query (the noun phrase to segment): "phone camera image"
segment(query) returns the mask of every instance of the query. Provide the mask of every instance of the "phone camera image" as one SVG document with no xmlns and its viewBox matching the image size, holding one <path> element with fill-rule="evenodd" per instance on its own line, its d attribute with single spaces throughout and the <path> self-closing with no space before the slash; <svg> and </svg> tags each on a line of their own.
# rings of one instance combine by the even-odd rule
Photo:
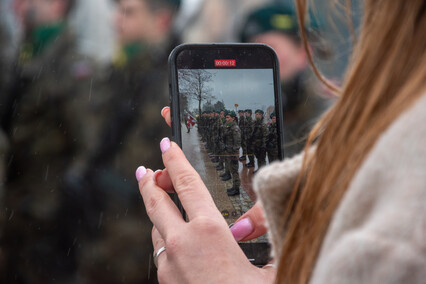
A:
<svg viewBox="0 0 426 284">
<path fill-rule="evenodd" d="M 277 116 L 275 71 L 272 65 L 251 65 L 244 61 L 247 53 L 245 50 L 234 57 L 225 53 L 219 58 L 206 55 L 202 56 L 203 60 L 192 64 L 178 64 L 176 72 L 179 107 L 179 125 L 182 148 L 188 160 L 200 175 L 210 192 L 216 205 L 228 224 L 232 224 L 255 204 L 256 196 L 253 190 L 253 177 L 260 168 L 280 158 L 280 132 L 277 126 Z M 261 237 L 250 242 L 267 242 L 266 237 Z"/>
</svg>

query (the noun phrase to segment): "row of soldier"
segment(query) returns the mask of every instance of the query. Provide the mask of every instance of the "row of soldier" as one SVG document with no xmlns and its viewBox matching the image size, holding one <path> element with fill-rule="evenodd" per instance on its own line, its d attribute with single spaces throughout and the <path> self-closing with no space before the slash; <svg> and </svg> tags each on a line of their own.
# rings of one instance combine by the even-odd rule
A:
<svg viewBox="0 0 426 284">
<path fill-rule="evenodd" d="M 239 160 L 245 166 L 249 168 L 255 167 L 255 158 L 259 168 L 266 164 L 266 155 L 270 163 L 278 159 L 278 138 L 275 112 L 270 115 L 271 120 L 267 125 L 264 120 L 264 112 L 259 109 L 255 111 L 255 119 L 252 118 L 252 109 L 238 110 L 238 118 L 234 111 L 223 110 L 210 112 L 204 111 L 198 121 L 198 129 L 202 141 L 206 143 L 206 147 L 212 162 L 217 164 L 216 171 L 226 170 L 220 177 L 224 181 L 232 180 L 232 187 L 227 189 L 227 194 L 231 197 L 240 193 Z M 250 163 L 245 163 L 247 160 L 247 156 Z"/>
</svg>

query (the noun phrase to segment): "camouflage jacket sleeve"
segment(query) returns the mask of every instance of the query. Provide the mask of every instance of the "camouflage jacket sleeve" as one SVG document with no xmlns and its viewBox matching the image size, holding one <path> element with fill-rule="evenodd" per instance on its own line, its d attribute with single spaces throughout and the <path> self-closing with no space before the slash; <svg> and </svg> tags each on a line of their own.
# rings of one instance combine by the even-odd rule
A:
<svg viewBox="0 0 426 284">
<path fill-rule="evenodd" d="M 266 125 L 262 123 L 261 128 L 262 129 L 260 129 L 262 133 L 261 132 L 262 138 L 262 147 L 265 148 L 266 148 L 267 135 L 268 135 L 267 127 Z"/>
<path fill-rule="evenodd" d="M 234 143 L 233 144 L 233 152 L 235 153 L 239 151 L 241 144 L 241 131 L 238 125 L 234 125 L 233 130 L 232 128 L 233 138 Z"/>
</svg>

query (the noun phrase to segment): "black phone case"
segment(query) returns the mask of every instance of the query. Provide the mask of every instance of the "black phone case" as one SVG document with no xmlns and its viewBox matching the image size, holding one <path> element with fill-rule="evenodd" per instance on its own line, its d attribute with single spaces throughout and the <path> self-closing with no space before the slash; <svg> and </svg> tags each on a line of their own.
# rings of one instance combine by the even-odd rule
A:
<svg viewBox="0 0 426 284">
<path fill-rule="evenodd" d="M 183 44 L 176 47 L 171 53 L 168 60 L 169 68 L 169 90 L 171 106 L 172 132 L 172 140 L 178 144 L 182 149 L 181 123 L 174 123 L 179 120 L 180 110 L 179 97 L 176 60 L 178 55 L 183 51 L 190 50 L 230 48 L 241 49 L 263 49 L 270 53 L 273 59 L 274 79 L 275 101 L 275 110 L 277 117 L 277 128 L 279 132 L 279 150 L 280 159 L 282 160 L 284 156 L 284 132 L 283 109 L 280 83 L 278 59 L 274 50 L 266 44 L 244 44 L 229 44 Z M 263 266 L 269 261 L 269 244 L 265 243 L 238 243 L 248 258 L 254 265 Z M 171 196 L 181 212 L 184 218 L 186 218 L 186 214 L 184 209 L 176 194 L 171 194 Z"/>
</svg>

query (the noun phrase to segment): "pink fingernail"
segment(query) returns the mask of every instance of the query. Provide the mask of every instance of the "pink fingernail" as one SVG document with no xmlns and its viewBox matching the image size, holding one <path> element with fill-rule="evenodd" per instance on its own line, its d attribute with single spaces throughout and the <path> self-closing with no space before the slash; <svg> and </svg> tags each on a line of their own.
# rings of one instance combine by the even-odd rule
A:
<svg viewBox="0 0 426 284">
<path fill-rule="evenodd" d="M 170 139 L 168 138 L 163 138 L 161 142 L 160 143 L 160 148 L 162 152 L 163 153 L 164 153 L 170 148 L 171 144 Z"/>
<path fill-rule="evenodd" d="M 145 167 L 141 166 L 137 168 L 136 173 L 136 178 L 138 182 L 146 175 L 147 171 Z"/>
<path fill-rule="evenodd" d="M 245 218 L 236 223 L 231 227 L 231 231 L 236 241 L 239 241 L 243 239 L 249 235 L 254 231 L 254 228 L 252 223 L 249 218 Z"/>
</svg>

